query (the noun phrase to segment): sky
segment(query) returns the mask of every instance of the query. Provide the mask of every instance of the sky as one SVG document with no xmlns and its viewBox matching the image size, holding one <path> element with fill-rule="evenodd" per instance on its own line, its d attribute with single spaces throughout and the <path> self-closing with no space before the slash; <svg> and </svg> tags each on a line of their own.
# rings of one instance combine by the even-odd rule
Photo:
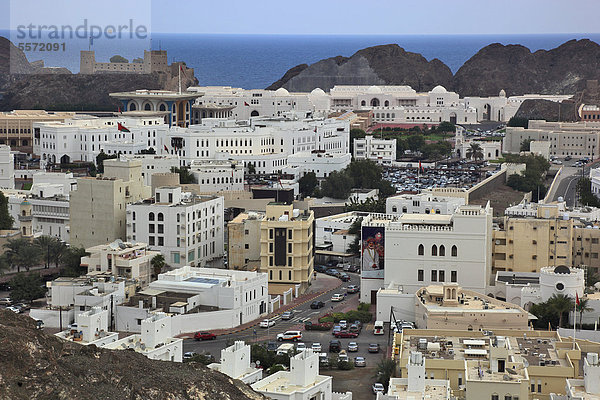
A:
<svg viewBox="0 0 600 400">
<path fill-rule="evenodd" d="M 186 0 L 182 1 L 164 0 L 136 0 L 151 4 L 151 31 L 163 33 L 245 34 L 321 34 L 342 35 L 449 34 L 522 34 L 574 33 L 599 33 L 600 0 L 395 0 L 253 0 Z M 53 5 L 43 13 L 46 24 L 70 15 L 69 1 L 81 4 L 101 4 L 102 8 L 93 12 L 96 18 L 108 20 L 131 1 L 115 0 L 105 0 L 96 3 L 85 0 L 0 0 L 0 29 L 5 30 L 10 28 L 10 15 L 8 8 L 10 3 L 28 4 L 29 10 L 40 9 L 40 4 Z"/>
</svg>

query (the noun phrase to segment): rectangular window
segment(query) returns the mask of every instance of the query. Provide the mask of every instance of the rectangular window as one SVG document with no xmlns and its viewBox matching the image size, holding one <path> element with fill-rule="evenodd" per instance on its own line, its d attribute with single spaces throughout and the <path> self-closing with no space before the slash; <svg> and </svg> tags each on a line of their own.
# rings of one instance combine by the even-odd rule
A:
<svg viewBox="0 0 600 400">
<path fill-rule="evenodd" d="M 424 270 L 420 269 L 419 271 L 418 269 L 418 281 L 420 282 L 424 281 Z"/>
<path fill-rule="evenodd" d="M 451 282 L 457 282 L 457 271 L 451 271 Z"/>
<path fill-rule="evenodd" d="M 269 256 L 269 266 L 273 266 L 273 256 Z"/>
<path fill-rule="evenodd" d="M 155 225 L 153 224 L 149 224 L 149 233 L 155 233 Z"/>
<path fill-rule="evenodd" d="M 288 257 L 288 266 L 290 266 L 291 268 L 292 264 L 292 257 Z"/>
<path fill-rule="evenodd" d="M 445 282 L 445 271 L 441 270 L 440 270 L 438 274 L 438 278 L 439 282 Z"/>
<path fill-rule="evenodd" d="M 174 252 L 173 254 L 172 252 L 172 262 L 178 264 L 180 263 L 180 254 L 178 252 Z"/>
<path fill-rule="evenodd" d="M 292 249 L 292 243 L 288 243 L 288 253 L 292 253 L 293 252 Z"/>
<path fill-rule="evenodd" d="M 245 249 L 249 249 L 249 244 L 246 243 L 244 246 L 245 246 Z"/>
<path fill-rule="evenodd" d="M 273 229 L 269 229 L 269 239 L 273 239 L 274 231 Z"/>
<path fill-rule="evenodd" d="M 158 224 L 158 233 L 160 234 L 164 233 L 164 225 L 162 224 Z"/>
<path fill-rule="evenodd" d="M 288 231 L 288 239 L 291 240 L 293 235 L 292 231 L 293 232 L 292 228 L 291 230 L 290 228 Z"/>
<path fill-rule="evenodd" d="M 431 281 L 433 282 L 437 282 L 437 270 L 432 270 L 431 273 Z"/>
<path fill-rule="evenodd" d="M 149 236 L 149 245 L 155 245 L 155 237 L 153 236 Z"/>
<path fill-rule="evenodd" d="M 158 237 L 158 246 L 164 246 L 164 237 Z"/>
<path fill-rule="evenodd" d="M 270 242 L 269 245 L 269 253 L 272 253 L 273 251 L 273 246 L 274 246 L 273 242 Z"/>
</svg>

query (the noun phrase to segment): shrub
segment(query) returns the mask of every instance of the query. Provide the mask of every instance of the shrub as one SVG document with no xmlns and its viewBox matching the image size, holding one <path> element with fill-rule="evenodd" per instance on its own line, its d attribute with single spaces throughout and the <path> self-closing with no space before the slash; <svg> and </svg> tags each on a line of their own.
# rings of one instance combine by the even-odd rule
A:
<svg viewBox="0 0 600 400">
<path fill-rule="evenodd" d="M 361 311 L 366 311 L 368 312 L 370 308 L 370 304 L 369 303 L 365 303 L 361 302 L 360 304 L 359 302 L 358 310 Z"/>
<path fill-rule="evenodd" d="M 338 369 L 341 370 L 352 370 L 354 367 L 353 363 L 349 361 L 340 361 L 342 362 L 338 362 Z"/>
</svg>

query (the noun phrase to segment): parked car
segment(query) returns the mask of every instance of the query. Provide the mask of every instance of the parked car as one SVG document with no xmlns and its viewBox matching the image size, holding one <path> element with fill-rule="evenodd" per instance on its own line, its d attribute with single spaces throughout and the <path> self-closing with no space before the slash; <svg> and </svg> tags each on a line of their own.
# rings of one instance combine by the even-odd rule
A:
<svg viewBox="0 0 600 400">
<path fill-rule="evenodd" d="M 5 305 L 7 306 L 12 304 L 12 302 L 10 298 L 0 298 L 0 305 Z"/>
<path fill-rule="evenodd" d="M 339 276 L 339 280 L 340 278 L 343 282 L 347 282 L 351 280 L 350 276 L 345 273 L 340 273 Z"/>
<path fill-rule="evenodd" d="M 325 266 L 321 265 L 315 265 L 314 268 L 314 270 L 321 273 L 325 273 L 327 269 Z"/>
<path fill-rule="evenodd" d="M 360 267 L 358 266 L 352 265 L 354 266 L 351 266 L 348 270 L 348 272 L 351 272 L 356 273 L 360 271 Z"/>
<path fill-rule="evenodd" d="M 305 343 L 301 342 L 296 344 L 296 350 L 300 352 L 301 351 L 306 350 L 306 348 L 307 348 Z"/>
<path fill-rule="evenodd" d="M 338 324 L 339 324 L 339 326 L 343 329 L 347 329 L 348 325 L 346 320 L 340 320 Z"/>
<path fill-rule="evenodd" d="M 216 339 L 216 335 L 210 332 L 204 331 L 200 331 L 195 333 L 194 338 L 196 340 L 212 340 Z"/>
<path fill-rule="evenodd" d="M 266 346 L 268 352 L 269 351 L 276 351 L 278 347 L 278 344 L 275 342 L 271 342 L 273 341 L 269 342 L 268 342 Z"/>
<path fill-rule="evenodd" d="M 324 302 L 320 301 L 313 301 L 310 306 L 311 309 L 318 309 L 324 307 Z"/>
<path fill-rule="evenodd" d="M 341 331 L 334 333 L 334 336 L 337 338 L 354 338 L 358 337 L 358 335 L 357 333 L 343 330 L 339 330 Z"/>
<path fill-rule="evenodd" d="M 355 342 L 349 342 L 348 345 L 348 351 L 351 352 L 357 352 L 359 348 L 357 343 Z"/>
<path fill-rule="evenodd" d="M 355 367 L 366 367 L 366 361 L 364 357 L 356 357 L 354 363 Z"/>
<path fill-rule="evenodd" d="M 290 311 L 284 311 L 286 312 L 282 313 L 281 318 L 283 320 L 289 320 L 293 317 L 293 313 Z"/>
<path fill-rule="evenodd" d="M 374 383 L 372 386 L 372 390 L 374 394 L 380 393 L 384 393 L 385 389 L 385 387 L 380 383 Z"/>
<path fill-rule="evenodd" d="M 342 330 L 340 326 L 339 325 L 335 325 L 332 330 L 332 333 L 335 337 L 336 333 L 337 333 L 341 331 Z"/>
<path fill-rule="evenodd" d="M 341 351 L 342 350 L 341 343 L 339 340 L 331 340 L 329 344 L 329 352 L 333 352 L 337 353 Z"/>
<path fill-rule="evenodd" d="M 286 332 L 278 334 L 277 336 L 277 340 L 280 341 L 294 341 L 296 342 L 302 339 L 302 333 L 299 331 L 286 331 Z"/>
<path fill-rule="evenodd" d="M 263 328 L 268 328 L 275 325 L 275 320 L 273 319 L 266 319 L 260 322 L 260 327 Z"/>
<path fill-rule="evenodd" d="M 359 286 L 355 285 L 349 285 L 347 288 L 347 293 L 350 294 L 358 293 L 359 291 Z"/>
<path fill-rule="evenodd" d="M 370 345 L 369 343 L 368 352 L 371 353 L 379 353 L 380 347 L 380 345 L 376 343 L 371 343 Z"/>
<path fill-rule="evenodd" d="M 361 331 L 361 325 L 353 324 L 352 323 L 348 329 L 351 332 L 359 334 Z"/>
<path fill-rule="evenodd" d="M 322 349 L 321 343 L 313 343 L 311 347 L 312 351 L 316 353 L 321 353 Z"/>
<path fill-rule="evenodd" d="M 19 308 L 12 306 L 8 306 L 6 309 L 18 314 L 22 312 L 21 311 Z"/>
<path fill-rule="evenodd" d="M 339 302 L 344 300 L 344 295 L 342 294 L 334 294 L 331 299 L 331 301 L 335 302 Z"/>
<path fill-rule="evenodd" d="M 326 271 L 326 274 L 333 276 L 339 276 L 341 274 L 338 270 L 331 268 Z"/>
<path fill-rule="evenodd" d="M 183 359 L 186 360 L 191 359 L 196 356 L 199 355 L 195 352 L 185 352 L 183 355 Z"/>
<path fill-rule="evenodd" d="M 348 362 L 349 360 L 348 356 L 345 350 L 341 350 L 338 355 L 338 361 L 341 362 L 343 361 Z"/>
</svg>

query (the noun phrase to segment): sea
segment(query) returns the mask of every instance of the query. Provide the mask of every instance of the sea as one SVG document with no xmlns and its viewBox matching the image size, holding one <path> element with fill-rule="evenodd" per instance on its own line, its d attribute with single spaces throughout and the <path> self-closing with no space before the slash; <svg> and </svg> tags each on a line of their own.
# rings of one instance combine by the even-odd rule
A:
<svg viewBox="0 0 600 400">
<path fill-rule="evenodd" d="M 422 54 L 428 60 L 436 58 L 442 61 L 454 72 L 482 48 L 492 43 L 511 44 L 520 44 L 534 51 L 541 49 L 552 49 L 569 40 L 587 38 L 600 44 L 600 34 L 480 35 L 385 35 L 361 36 L 347 35 L 341 36 L 327 35 L 223 35 L 154 33 L 148 47 L 167 51 L 169 61 L 185 61 L 188 66 L 194 68 L 200 85 L 223 85 L 248 89 L 265 88 L 283 76 L 288 69 L 302 63 L 311 64 L 325 58 L 337 56 L 350 56 L 359 50 L 371 46 L 395 43 L 408 51 Z M 46 66 L 65 67 L 74 72 L 79 72 L 79 50 L 68 54 L 54 52 L 27 54 L 29 61 L 43 59 Z M 96 51 L 96 60 L 106 62 L 112 55 L 119 54 L 130 60 L 143 56 L 142 49 L 114 49 L 112 44 L 97 39 L 89 49 Z M 10 37 L 7 31 L 0 31 L 0 36 Z"/>
</svg>

